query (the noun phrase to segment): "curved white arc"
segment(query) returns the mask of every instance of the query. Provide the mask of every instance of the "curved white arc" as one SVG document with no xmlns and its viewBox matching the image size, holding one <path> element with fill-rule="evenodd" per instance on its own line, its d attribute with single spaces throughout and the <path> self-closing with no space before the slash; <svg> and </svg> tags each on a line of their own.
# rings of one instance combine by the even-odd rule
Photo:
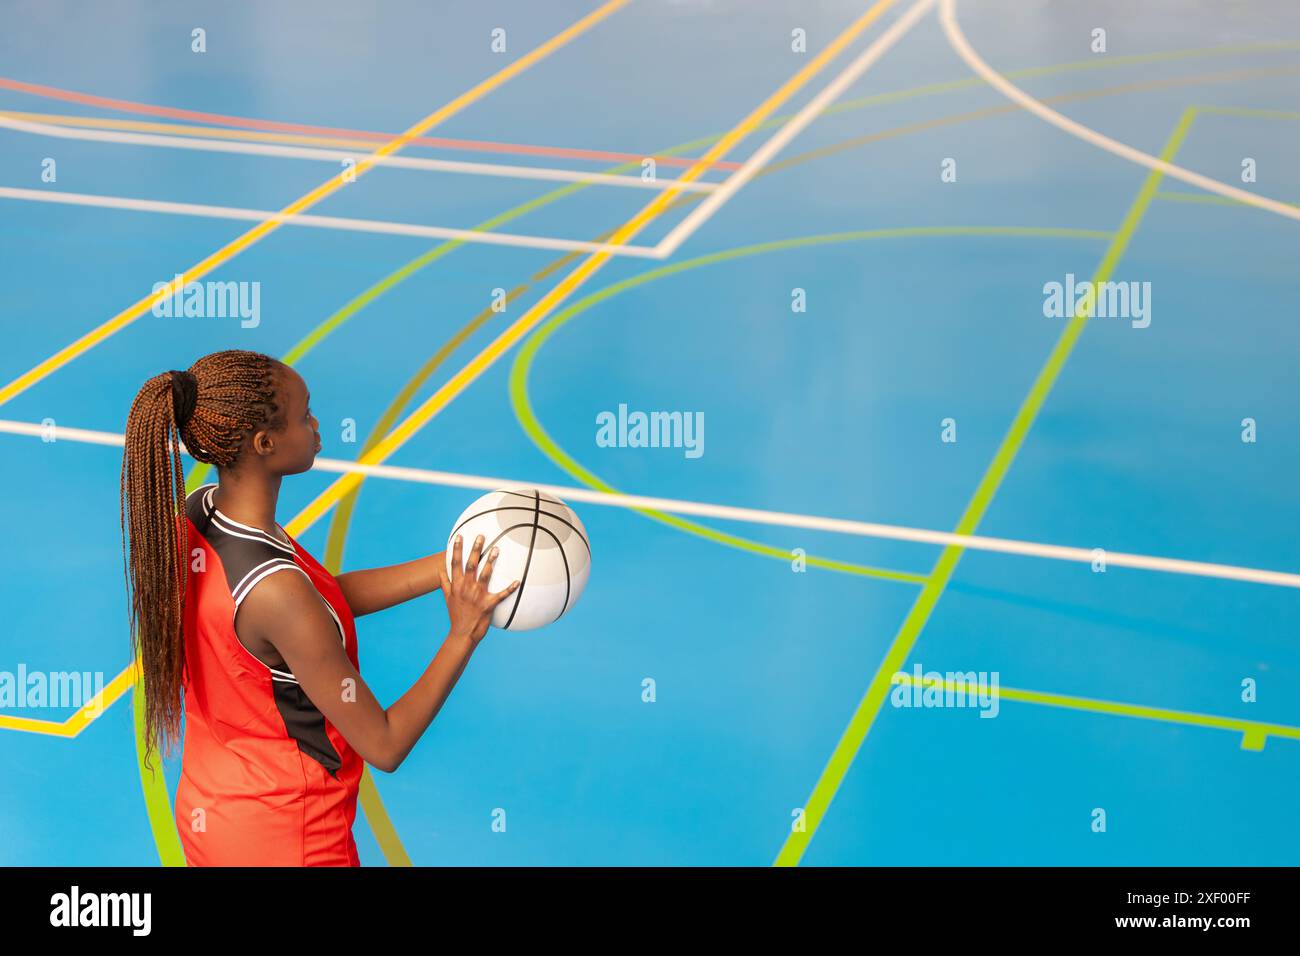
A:
<svg viewBox="0 0 1300 956">
<path fill-rule="evenodd" d="M 1006 97 L 1050 124 L 1090 144 L 1119 157 L 1208 191 L 1300 222 L 1300 208 L 1246 191 L 1173 164 L 1106 136 L 1057 112 L 1021 90 L 987 64 L 970 45 L 956 21 L 956 0 L 941 0 L 939 19 L 950 45 L 974 72 Z"/>
<path fill-rule="evenodd" d="M 936 0 L 917 0 L 914 4 L 883 32 L 839 74 L 753 153 L 740 168 L 720 184 L 718 189 L 695 208 L 654 247 L 662 259 L 670 256 L 747 183 L 792 140 L 820 115 L 891 48 L 931 9 Z"/>
</svg>

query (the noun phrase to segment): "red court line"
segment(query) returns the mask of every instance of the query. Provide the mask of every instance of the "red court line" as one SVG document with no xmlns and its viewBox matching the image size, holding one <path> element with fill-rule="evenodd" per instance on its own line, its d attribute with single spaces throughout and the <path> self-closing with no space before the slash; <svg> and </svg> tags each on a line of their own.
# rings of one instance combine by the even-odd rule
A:
<svg viewBox="0 0 1300 956">
<path fill-rule="evenodd" d="M 33 95 L 119 111 L 264 131 L 347 137 L 382 142 L 389 142 L 395 134 L 265 120 L 161 106 L 107 97 L 0 77 L 0 88 Z M 644 154 L 434 137 L 419 137 L 409 140 L 411 144 L 437 148 L 520 155 L 528 155 L 608 162 L 638 162 L 648 157 Z M 688 167 L 696 162 L 690 158 L 671 156 L 654 156 L 656 163 L 669 166 Z M 737 170 L 741 163 L 728 161 L 710 163 L 710 169 Z"/>
</svg>

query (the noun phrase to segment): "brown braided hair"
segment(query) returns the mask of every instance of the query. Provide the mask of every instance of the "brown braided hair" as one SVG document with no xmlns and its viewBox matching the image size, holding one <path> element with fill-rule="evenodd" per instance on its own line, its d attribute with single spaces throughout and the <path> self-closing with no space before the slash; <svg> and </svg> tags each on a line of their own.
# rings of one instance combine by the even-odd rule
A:
<svg viewBox="0 0 1300 956">
<path fill-rule="evenodd" d="M 182 541 L 186 490 L 179 441 L 194 460 L 228 470 L 237 466 L 246 436 L 259 429 L 279 430 L 285 426 L 284 405 L 276 400 L 283 363 L 269 355 L 245 350 L 224 350 L 200 358 L 186 371 L 174 370 L 151 377 L 138 392 L 127 417 L 121 479 L 121 526 L 132 650 L 144 676 L 146 761 L 161 737 L 164 758 L 179 737 L 185 655 L 182 627 L 189 557 L 188 541 Z"/>
</svg>

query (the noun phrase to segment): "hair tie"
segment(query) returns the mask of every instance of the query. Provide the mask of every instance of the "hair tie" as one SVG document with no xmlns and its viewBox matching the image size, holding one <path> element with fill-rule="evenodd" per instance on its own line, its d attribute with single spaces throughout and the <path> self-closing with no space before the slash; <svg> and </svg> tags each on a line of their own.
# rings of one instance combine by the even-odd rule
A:
<svg viewBox="0 0 1300 956">
<path fill-rule="evenodd" d="M 198 393 L 198 382 L 196 376 L 189 371 L 171 370 L 169 374 L 171 379 L 174 420 L 178 430 L 183 429 L 188 423 L 197 405 Z"/>
</svg>

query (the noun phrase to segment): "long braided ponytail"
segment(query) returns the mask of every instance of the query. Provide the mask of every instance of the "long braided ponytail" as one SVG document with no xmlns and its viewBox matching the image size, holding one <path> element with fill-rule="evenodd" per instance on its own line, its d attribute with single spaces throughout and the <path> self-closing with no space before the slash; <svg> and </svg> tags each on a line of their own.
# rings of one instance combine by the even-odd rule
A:
<svg viewBox="0 0 1300 956">
<path fill-rule="evenodd" d="M 139 391 L 128 413 L 121 478 L 121 528 L 133 654 L 140 665 L 144 682 L 146 761 L 161 739 L 164 757 L 180 736 L 184 658 L 183 618 L 190 547 L 184 537 L 185 480 L 181 459 L 180 441 L 193 459 L 225 469 L 235 467 L 247 435 L 261 427 L 277 430 L 285 425 L 284 409 L 276 402 L 281 361 L 253 351 L 229 350 L 203 356 L 186 371 L 174 370 L 154 376 Z"/>
</svg>

